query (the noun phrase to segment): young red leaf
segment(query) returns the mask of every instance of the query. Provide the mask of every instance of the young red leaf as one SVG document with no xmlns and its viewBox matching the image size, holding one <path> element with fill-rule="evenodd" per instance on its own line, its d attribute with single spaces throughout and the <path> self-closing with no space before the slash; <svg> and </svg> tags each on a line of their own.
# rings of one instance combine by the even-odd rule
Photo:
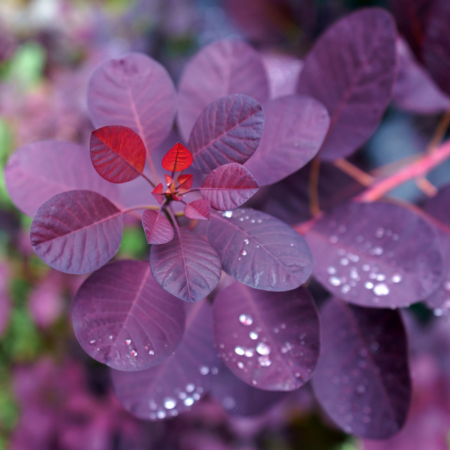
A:
<svg viewBox="0 0 450 450">
<path fill-rule="evenodd" d="M 146 157 L 146 150 L 143 142 L 139 135 L 129 128 L 122 126 L 107 126 L 91 132 L 90 151 L 92 163 L 97 172 L 105 179 L 113 183 L 123 183 L 133 180 L 142 174 L 144 168 Z"/>
<path fill-rule="evenodd" d="M 172 226 L 168 219 L 163 216 L 158 212 L 154 210 L 145 210 L 142 217 L 142 223 L 148 243 L 151 244 L 164 244 L 169 242 L 173 239 L 174 235 L 174 231 Z"/>
<path fill-rule="evenodd" d="M 196 302 L 210 294 L 219 282 L 221 274 L 221 265 L 217 254 L 208 242 L 201 237 L 182 227 L 170 243 L 151 247 L 150 256 L 150 267 L 157 282 L 169 293 L 187 302 Z"/>
<path fill-rule="evenodd" d="M 182 144 L 179 142 L 174 145 L 164 157 L 162 161 L 162 165 L 166 170 L 175 172 L 184 170 L 191 166 L 193 161 L 193 157 L 190 151 Z"/>
<path fill-rule="evenodd" d="M 162 183 L 159 183 L 154 189 L 152 192 L 152 194 L 159 204 L 162 204 L 165 197 L 165 196 L 163 193 L 163 187 Z"/>
<path fill-rule="evenodd" d="M 185 313 L 178 299 L 164 291 L 154 279 L 146 262 L 123 260 L 110 263 L 94 273 L 85 281 L 78 291 L 73 304 L 72 315 L 75 334 L 82 347 L 90 356 L 98 361 L 118 370 L 129 371 L 142 370 L 157 365 L 172 355 L 181 342 L 184 333 L 185 321 Z"/>
<path fill-rule="evenodd" d="M 170 187 L 173 182 L 173 178 L 170 176 L 166 174 L 164 174 L 166 184 L 169 189 L 170 189 Z"/>
<path fill-rule="evenodd" d="M 50 266 L 63 272 L 74 274 L 82 274 L 91 272 L 101 267 L 115 255 L 119 248 L 121 241 L 123 229 L 123 221 L 122 212 L 111 202 L 99 194 L 89 191 L 76 190 L 56 195 L 40 207 L 32 223 L 30 234 L 32 246 L 38 256 Z"/>
<path fill-rule="evenodd" d="M 264 124 L 264 112 L 261 105 L 251 97 L 240 94 L 233 94 L 221 98 L 208 105 L 197 120 L 191 134 L 189 141 L 189 147 L 194 155 L 193 167 L 207 174 L 224 164 L 235 162 L 242 164 L 250 158 L 258 146 L 262 135 Z"/>
<path fill-rule="evenodd" d="M 113 124 L 126 126 L 138 133 L 144 141 L 149 154 L 162 143 L 169 134 L 172 127 L 176 111 L 176 93 L 174 85 L 166 69 L 156 61 L 143 54 L 129 53 L 119 58 L 107 60 L 98 67 L 90 79 L 88 94 L 88 104 L 90 115 L 97 128 Z"/>
<path fill-rule="evenodd" d="M 210 220 L 210 204 L 208 200 L 203 199 L 199 199 L 192 202 L 185 206 L 184 213 L 187 218 L 195 220 Z"/>
<path fill-rule="evenodd" d="M 179 95 L 178 102 L 179 108 L 177 118 L 178 126 L 183 140 L 188 141 L 195 123 L 202 112 L 210 103 L 224 96 L 237 93 L 246 94 L 262 104 L 269 98 L 269 87 L 266 72 L 260 54 L 243 41 L 235 39 L 224 39 L 202 48 L 187 64 L 179 82 Z"/>
<path fill-rule="evenodd" d="M 178 177 L 179 189 L 181 193 L 185 192 L 191 188 L 193 184 L 193 175 L 191 174 L 183 174 Z"/>
<path fill-rule="evenodd" d="M 235 209 L 242 205 L 258 191 L 258 184 L 250 172 L 245 167 L 240 164 L 235 163 L 231 163 L 219 167 L 208 175 L 203 182 L 201 188 L 201 193 L 204 198 L 208 199 L 212 207 L 222 211 Z"/>
</svg>

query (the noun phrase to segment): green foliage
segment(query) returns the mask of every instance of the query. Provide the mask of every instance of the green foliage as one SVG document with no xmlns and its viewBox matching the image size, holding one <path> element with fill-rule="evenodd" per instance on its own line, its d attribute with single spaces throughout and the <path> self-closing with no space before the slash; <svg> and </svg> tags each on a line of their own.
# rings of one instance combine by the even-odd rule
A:
<svg viewBox="0 0 450 450">
<path fill-rule="evenodd" d="M 124 230 L 122 242 L 118 254 L 119 256 L 125 258 L 141 259 L 145 258 L 148 253 L 149 247 L 143 229 L 140 225 L 139 227 L 129 228 L 125 228 Z"/>
</svg>

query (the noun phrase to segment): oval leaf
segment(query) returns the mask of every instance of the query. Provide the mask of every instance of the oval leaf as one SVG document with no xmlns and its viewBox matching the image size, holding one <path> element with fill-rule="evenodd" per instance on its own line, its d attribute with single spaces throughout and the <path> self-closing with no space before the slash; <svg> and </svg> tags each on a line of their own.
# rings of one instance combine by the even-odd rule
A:
<svg viewBox="0 0 450 450">
<path fill-rule="evenodd" d="M 203 197 L 209 200 L 213 208 L 223 211 L 237 208 L 243 204 L 257 192 L 259 187 L 258 184 L 252 175 L 245 167 L 240 164 L 235 163 L 231 163 L 219 167 L 209 174 L 203 182 L 200 190 Z"/>
<path fill-rule="evenodd" d="M 309 162 L 317 153 L 321 147 L 329 127 L 330 120 L 326 108 L 313 98 L 302 96 L 286 96 L 266 103 L 264 107 L 265 119 L 265 125 L 261 141 L 255 153 L 245 164 L 246 168 L 254 175 L 260 186 L 272 184 L 297 171 Z"/>
<path fill-rule="evenodd" d="M 173 240 L 167 244 L 152 247 L 150 253 L 150 267 L 157 282 L 168 292 L 186 302 L 196 302 L 208 296 L 219 282 L 221 274 L 221 267 L 219 259 L 213 248 L 201 237 L 186 229 L 180 228 L 176 234 Z"/>
<path fill-rule="evenodd" d="M 162 165 L 166 170 L 175 172 L 184 170 L 191 166 L 193 161 L 193 157 L 190 151 L 184 146 L 179 142 L 174 145 L 164 157 L 162 161 Z"/>
<path fill-rule="evenodd" d="M 200 199 L 192 202 L 185 206 L 184 213 L 187 218 L 197 220 L 210 220 L 210 214 L 211 210 L 209 201 L 204 199 Z"/>
<path fill-rule="evenodd" d="M 188 141 L 189 137 L 198 117 L 208 105 L 219 98 L 230 94 L 241 93 L 252 97 L 261 104 L 269 98 L 269 88 L 265 70 L 260 55 L 247 44 L 239 40 L 220 40 L 200 50 L 186 66 L 179 83 L 179 108 L 177 122 L 183 140 Z"/>
<path fill-rule="evenodd" d="M 122 212 L 106 198 L 94 192 L 78 190 L 63 193 L 55 196 L 41 206 L 35 216 L 30 231 L 31 242 L 34 250 L 41 259 L 50 266 L 65 273 L 78 274 L 83 274 L 91 272 L 106 264 L 117 252 L 121 243 L 123 228 L 123 219 Z"/>
<path fill-rule="evenodd" d="M 138 134 L 131 129 L 123 126 L 107 126 L 96 130 L 91 134 L 90 147 L 90 151 L 92 163 L 97 172 L 105 179 L 113 183 L 123 183 L 133 180 L 142 174 L 144 168 L 146 156 L 146 150 L 144 144 Z"/>
<path fill-rule="evenodd" d="M 146 210 L 143 214 L 142 219 L 142 223 L 147 240 L 148 244 L 164 244 L 169 242 L 173 239 L 174 235 L 174 231 L 172 226 L 168 219 L 163 216 L 158 212 L 154 210 Z"/>
<path fill-rule="evenodd" d="M 208 173 L 222 165 L 234 162 L 242 164 L 249 159 L 258 146 L 262 135 L 264 124 L 264 113 L 261 105 L 251 97 L 239 94 L 234 94 L 218 99 L 207 106 L 198 119 L 192 131 L 189 142 L 189 147 L 192 151 L 194 156 L 193 166 L 204 173 Z"/>
<path fill-rule="evenodd" d="M 205 301 L 192 306 L 188 309 L 185 334 L 182 342 L 173 356 L 157 366 L 146 370 L 135 372 L 124 372 L 113 370 L 112 375 L 113 386 L 118 400 L 125 409 L 139 418 L 149 420 L 161 420 L 188 411 L 210 388 L 213 376 L 218 372 L 217 366 L 219 361 L 212 343 L 211 306 Z"/>
<path fill-rule="evenodd" d="M 431 225 L 415 213 L 398 205 L 378 202 L 372 203 L 359 203 L 351 202 L 340 206 L 323 216 L 305 236 L 313 254 L 315 262 L 314 276 L 332 293 L 347 301 L 364 306 L 379 307 L 404 307 L 423 299 L 437 288 L 443 273 L 443 262 L 436 233 Z"/>
<path fill-rule="evenodd" d="M 320 340 L 319 318 L 314 301 L 309 291 L 303 288 L 281 293 L 267 292 L 250 288 L 238 282 L 234 282 L 231 286 L 219 292 L 214 301 L 213 314 L 214 322 L 214 338 L 221 357 L 229 369 L 244 382 L 262 389 L 276 391 L 291 391 L 297 389 L 309 380 L 316 365 L 319 354 Z"/>
<path fill-rule="evenodd" d="M 185 322 L 185 310 L 177 299 L 163 290 L 154 279 L 146 262 L 120 260 L 107 265 L 94 273 L 83 283 L 75 298 L 72 313 L 74 330 L 77 338 L 83 348 L 90 356 L 98 361 L 118 370 L 127 371 L 142 370 L 159 364 L 173 354 L 183 338 Z"/>
<path fill-rule="evenodd" d="M 321 311 L 322 335 L 322 350 L 312 382 L 315 394 L 321 405 L 334 422 L 346 432 L 361 437 L 372 439 L 385 439 L 397 433 L 405 422 L 409 408 L 412 390 L 408 364 L 408 344 L 405 329 L 399 312 L 390 310 L 374 310 L 350 305 L 338 300 L 331 300 Z"/>
<path fill-rule="evenodd" d="M 333 160 L 350 155 L 367 141 L 378 127 L 384 113 L 390 102 L 394 83 L 396 78 L 396 30 L 394 22 L 389 13 L 381 9 L 373 8 L 366 8 L 346 17 L 330 28 L 317 42 L 306 58 L 298 86 L 298 93 L 313 97 L 322 103 L 328 110 L 331 120 L 330 129 L 321 150 L 321 158 L 325 160 Z"/>
<path fill-rule="evenodd" d="M 101 178 L 92 166 L 88 150 L 82 146 L 68 142 L 47 140 L 31 143 L 20 148 L 11 156 L 5 169 L 5 176 L 6 186 L 11 197 L 16 206 L 27 215 L 34 216 L 40 206 L 57 194 L 76 189 L 89 190 L 99 193 L 113 201 L 119 201 L 119 192 L 117 187 Z"/>
<path fill-rule="evenodd" d="M 172 127 L 176 111 L 176 92 L 172 80 L 164 67 L 154 60 L 143 54 L 130 53 L 120 58 L 107 60 L 97 68 L 90 81 L 88 92 L 88 105 L 91 118 L 97 128 L 113 124 L 126 126 L 139 134 L 145 143 L 148 152 L 152 152 L 168 135 Z"/>
<path fill-rule="evenodd" d="M 241 209 L 212 215 L 208 233 L 208 240 L 217 252 L 221 260 L 223 269 L 226 273 L 242 283 L 254 288 L 270 291 L 286 291 L 297 288 L 308 279 L 312 271 L 312 258 L 311 253 L 304 239 L 290 227 L 277 219 L 264 213 L 250 209 Z"/>
</svg>

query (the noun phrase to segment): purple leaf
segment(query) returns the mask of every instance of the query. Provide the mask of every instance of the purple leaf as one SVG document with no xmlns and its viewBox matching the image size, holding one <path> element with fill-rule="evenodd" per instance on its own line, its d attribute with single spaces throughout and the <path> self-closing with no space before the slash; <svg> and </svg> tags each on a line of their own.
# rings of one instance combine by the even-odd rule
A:
<svg viewBox="0 0 450 450">
<path fill-rule="evenodd" d="M 223 364 L 219 370 L 219 374 L 214 378 L 212 386 L 212 395 L 218 399 L 222 405 L 230 414 L 240 416 L 257 416 L 263 414 L 286 397 L 287 393 L 262 390 L 257 387 L 252 387 L 242 381 L 237 377 Z"/>
<path fill-rule="evenodd" d="M 143 142 L 139 135 L 129 128 L 122 126 L 106 126 L 92 132 L 90 143 L 90 151 L 92 163 L 97 172 L 105 179 L 113 183 L 122 183 L 131 181 L 143 174 L 146 157 L 146 150 Z"/>
<path fill-rule="evenodd" d="M 417 214 L 403 207 L 389 203 L 361 203 L 349 202 L 338 207 L 323 216 L 306 235 L 306 239 L 311 249 L 315 262 L 314 276 L 332 293 L 349 302 L 364 306 L 379 307 L 404 307 L 423 299 L 437 288 L 443 273 L 442 258 L 438 239 L 433 227 Z"/>
<path fill-rule="evenodd" d="M 0 337 L 4 333 L 7 327 L 9 321 L 11 306 L 11 300 L 8 291 L 9 271 L 8 267 L 5 263 L 1 262 L 0 265 Z"/>
<path fill-rule="evenodd" d="M 209 201 L 204 199 L 200 199 L 192 202 L 186 205 L 184 211 L 185 216 L 190 219 L 197 220 L 210 220 L 210 214 L 211 210 Z"/>
<path fill-rule="evenodd" d="M 229 369 L 244 382 L 262 389 L 274 391 L 291 391 L 299 388 L 310 379 L 318 359 L 320 344 L 319 319 L 314 301 L 309 291 L 303 288 L 281 293 L 267 292 L 250 288 L 238 282 L 234 282 L 231 286 L 219 292 L 214 301 L 213 313 L 215 342 L 222 358 Z"/>
<path fill-rule="evenodd" d="M 32 246 L 37 255 L 50 266 L 63 272 L 74 274 L 82 274 L 91 272 L 99 268 L 109 261 L 118 251 L 121 241 L 123 229 L 123 221 L 122 212 L 106 198 L 92 191 L 77 190 L 62 193 L 55 196 L 41 206 L 37 212 L 32 224 L 30 234 Z"/>
<path fill-rule="evenodd" d="M 93 358 L 115 369 L 125 371 L 136 371 L 146 369 L 161 363 L 172 355 L 182 341 L 185 323 L 185 310 L 177 299 L 163 290 L 154 279 L 146 262 L 121 260 L 110 263 L 93 274 L 83 283 L 75 298 L 72 313 L 74 330 L 77 338 L 84 350 Z"/>
<path fill-rule="evenodd" d="M 176 111 L 176 92 L 172 80 L 164 67 L 154 60 L 143 54 L 130 53 L 118 59 L 111 59 L 103 63 L 94 73 L 90 81 L 88 93 L 88 104 L 91 117 L 97 128 L 109 125 L 122 125 L 132 129 L 140 135 L 144 142 L 149 154 L 167 137 L 172 127 Z"/>
<path fill-rule="evenodd" d="M 402 319 L 398 311 L 362 308 L 335 299 L 327 303 L 321 312 L 322 336 L 322 350 L 312 382 L 315 394 L 321 405 L 334 422 L 345 431 L 354 435 L 371 439 L 386 439 L 397 433 L 405 423 L 411 399 L 411 383 L 408 360 L 408 342 Z"/>
<path fill-rule="evenodd" d="M 187 311 L 186 331 L 182 342 L 174 354 L 165 361 L 157 366 L 143 371 L 131 372 L 112 371 L 112 377 L 115 393 L 120 402 L 125 409 L 141 419 L 152 420 L 161 420 L 167 417 L 172 417 L 189 410 L 210 388 L 213 376 L 217 373 L 219 359 L 212 343 L 211 307 L 206 301 L 189 307 Z"/>
<path fill-rule="evenodd" d="M 174 235 L 173 227 L 167 218 L 166 218 L 160 213 L 154 210 L 146 210 L 143 214 L 142 219 L 142 223 L 147 240 L 148 244 L 164 244 L 169 242 L 173 239 Z"/>
<path fill-rule="evenodd" d="M 327 110 L 317 101 L 312 98 L 303 96 L 287 96 L 267 102 L 264 107 L 265 119 L 265 124 L 262 138 L 257 150 L 245 164 L 249 171 L 254 175 L 260 186 L 272 184 L 292 174 L 308 163 L 317 153 L 321 147 L 327 133 L 330 121 Z"/>
<path fill-rule="evenodd" d="M 219 167 L 211 172 L 204 180 L 201 187 L 201 193 L 204 198 L 208 199 L 212 207 L 220 211 L 231 210 L 237 208 L 243 204 L 255 194 L 258 190 L 258 184 L 248 169 L 241 165 L 236 163 L 231 163 Z"/>
<path fill-rule="evenodd" d="M 426 66 L 439 87 L 448 95 L 450 95 L 450 37 L 448 27 L 450 20 L 450 2 L 447 0 L 436 0 L 431 9 L 423 44 L 423 57 Z"/>
<path fill-rule="evenodd" d="M 150 253 L 150 268 L 157 282 L 168 292 L 186 302 L 196 302 L 204 298 L 212 292 L 219 282 L 221 274 L 221 267 L 219 259 L 215 251 L 207 241 L 187 229 L 181 228 L 177 232 L 173 240 L 167 244 L 152 247 Z"/>
<path fill-rule="evenodd" d="M 261 103 L 267 100 L 269 96 L 269 87 L 264 67 L 260 55 L 243 41 L 237 40 L 220 40 L 200 50 L 186 66 L 179 83 L 179 109 L 177 121 L 182 138 L 187 142 L 195 123 L 202 112 L 209 104 L 223 96 L 236 93 L 245 94 L 252 97 L 257 101 Z"/>
<path fill-rule="evenodd" d="M 25 145 L 20 148 L 11 156 L 5 169 L 5 178 L 8 191 L 15 205 L 27 215 L 34 216 L 40 206 L 56 194 L 76 189 L 90 190 L 98 193 L 116 202 L 119 198 L 118 188 L 100 177 L 92 166 L 88 150 L 82 146 L 68 142 L 56 141 L 41 141 Z"/>
<path fill-rule="evenodd" d="M 247 286 L 268 291 L 286 291 L 297 288 L 309 278 L 312 270 L 312 258 L 311 253 L 304 239 L 288 225 L 264 213 L 250 209 L 241 209 L 234 211 L 227 211 L 221 214 L 214 214 L 211 218 L 208 234 L 208 239 L 219 255 L 223 269 L 226 273 Z"/>
<path fill-rule="evenodd" d="M 331 121 L 330 129 L 320 154 L 323 160 L 333 160 L 348 156 L 364 144 L 376 130 L 391 99 L 392 91 L 396 76 L 396 30 L 391 15 L 382 9 L 366 8 L 349 15 L 330 28 L 317 42 L 305 59 L 298 87 L 298 93 L 314 97 L 328 109 Z"/>
<path fill-rule="evenodd" d="M 262 135 L 264 124 L 264 113 L 261 105 L 250 96 L 239 94 L 234 94 L 219 98 L 206 107 L 196 122 L 191 134 L 188 145 L 194 156 L 193 167 L 207 174 L 224 164 L 236 162 L 242 164 L 249 159 L 258 146 Z"/>
<path fill-rule="evenodd" d="M 393 94 L 393 100 L 396 106 L 408 112 L 423 114 L 431 114 L 446 111 L 450 105 L 450 99 L 440 91 L 428 73 L 415 60 L 405 41 L 399 38 L 397 41 L 397 50 L 399 61 L 399 71 Z"/>
</svg>

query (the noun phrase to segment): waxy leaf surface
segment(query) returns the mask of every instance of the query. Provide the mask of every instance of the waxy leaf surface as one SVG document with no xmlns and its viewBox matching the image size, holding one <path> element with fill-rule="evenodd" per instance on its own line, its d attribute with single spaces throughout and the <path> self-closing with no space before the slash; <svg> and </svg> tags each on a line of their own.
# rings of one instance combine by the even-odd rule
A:
<svg viewBox="0 0 450 450">
<path fill-rule="evenodd" d="M 176 111 L 176 92 L 172 80 L 164 67 L 154 60 L 142 54 L 134 53 L 128 53 L 122 57 L 108 60 L 99 66 L 91 78 L 88 91 L 88 105 L 91 117 L 97 128 L 109 125 L 122 125 L 132 129 L 140 135 L 144 142 L 149 154 L 167 137 L 172 127 Z"/>
<path fill-rule="evenodd" d="M 346 301 L 364 306 L 375 307 L 405 307 L 423 299 L 437 288 L 443 274 L 443 260 L 441 255 L 439 241 L 433 227 L 417 214 L 403 207 L 394 204 L 377 202 L 371 203 L 361 203 L 351 202 L 335 208 L 318 220 L 305 237 L 311 249 L 315 261 L 314 276 L 327 290 Z"/>
<path fill-rule="evenodd" d="M 208 105 L 197 120 L 190 136 L 189 146 L 194 156 L 193 166 L 204 173 L 209 173 L 222 165 L 233 162 L 242 164 L 250 158 L 258 146 L 263 132 L 264 122 L 264 113 L 261 105 L 251 97 L 239 94 L 233 94 L 221 98 Z"/>
<path fill-rule="evenodd" d="M 261 141 L 257 149 L 245 165 L 256 179 L 260 186 L 272 184 L 292 174 L 308 163 L 317 153 L 321 147 L 327 133 L 330 121 L 326 108 L 313 98 L 302 96 L 286 96 L 268 102 L 264 105 L 265 123 Z"/>
<path fill-rule="evenodd" d="M 200 199 L 192 202 L 186 205 L 184 211 L 185 216 L 190 219 L 197 220 L 209 220 L 210 218 L 211 209 L 209 201 L 204 199 Z"/>
<path fill-rule="evenodd" d="M 133 180 L 142 174 L 144 168 L 146 157 L 146 150 L 143 142 L 139 135 L 129 128 L 122 126 L 107 126 L 96 130 L 91 134 L 90 147 L 90 151 L 92 163 L 97 172 L 105 179 L 113 183 L 123 183 Z"/>
<path fill-rule="evenodd" d="M 245 167 L 240 164 L 235 163 L 231 163 L 219 167 L 211 172 L 204 180 L 201 187 L 201 193 L 204 198 L 208 199 L 212 207 L 220 211 L 231 210 L 237 208 L 243 204 L 255 194 L 258 190 L 259 186 L 252 174 Z"/>
<path fill-rule="evenodd" d="M 307 280 L 311 274 L 313 262 L 311 253 L 304 239 L 289 226 L 269 215 L 252 209 L 239 209 L 212 215 L 208 233 L 208 240 L 217 252 L 222 263 L 223 270 L 229 275 L 247 286 L 268 291 L 287 291 L 297 288 Z"/>
<path fill-rule="evenodd" d="M 187 310 L 186 330 L 182 343 L 173 355 L 157 366 L 143 371 L 133 372 L 112 371 L 112 379 L 115 392 L 121 404 L 125 409 L 141 419 L 157 421 L 172 417 L 189 410 L 203 395 L 209 391 L 214 375 L 218 372 L 219 359 L 213 345 L 211 315 L 211 308 L 207 301 L 190 306 Z"/>
<path fill-rule="evenodd" d="M 31 242 L 34 250 L 41 259 L 50 266 L 63 272 L 74 274 L 84 274 L 96 270 L 108 262 L 117 252 L 121 243 L 123 228 L 123 221 L 122 212 L 106 198 L 94 192 L 78 190 L 61 193 L 55 196 L 41 206 L 34 217 L 30 232 Z"/>
<path fill-rule="evenodd" d="M 162 204 L 164 200 L 165 196 L 163 193 L 163 187 L 162 183 L 160 183 L 153 189 L 152 194 L 155 199 L 156 199 L 159 204 Z"/>
<path fill-rule="evenodd" d="M 118 370 L 129 371 L 143 370 L 159 364 L 173 354 L 183 338 L 185 323 L 185 312 L 178 299 L 163 290 L 154 279 L 147 262 L 122 260 L 110 263 L 94 273 L 82 285 L 75 298 L 72 313 L 74 330 L 78 340 L 85 351 L 96 360 Z"/>
<path fill-rule="evenodd" d="M 269 88 L 266 73 L 260 55 L 247 44 L 239 40 L 220 40 L 200 50 L 190 61 L 186 66 L 179 83 L 179 105 L 177 121 L 182 138 L 187 141 L 199 116 L 208 105 L 221 97 L 238 93 L 248 95 L 261 103 L 269 99 Z"/>
<path fill-rule="evenodd" d="M 315 394 L 321 405 L 334 422 L 347 433 L 371 439 L 386 439 L 397 433 L 405 423 L 411 399 L 411 383 L 408 360 L 408 342 L 402 319 L 398 311 L 386 310 L 376 310 L 350 305 L 334 298 L 321 310 L 322 350 L 312 383 Z"/>
<path fill-rule="evenodd" d="M 147 240 L 148 244 L 164 244 L 169 242 L 173 239 L 174 235 L 174 231 L 173 227 L 167 218 L 164 217 L 161 213 L 154 210 L 145 210 L 142 216 L 142 223 L 143 227 Z"/>
<path fill-rule="evenodd" d="M 320 153 L 322 160 L 333 160 L 348 156 L 364 144 L 376 130 L 391 99 L 392 91 L 396 76 L 396 30 L 394 22 L 389 13 L 381 9 L 373 8 L 366 8 L 347 16 L 329 29 L 325 33 L 317 42 L 305 59 L 298 87 L 298 93 L 311 96 L 320 101 L 327 109 L 331 118 L 330 128 Z"/>
<path fill-rule="evenodd" d="M 193 157 L 191 153 L 185 146 L 180 143 L 174 145 L 164 157 L 162 161 L 162 165 L 166 170 L 175 172 L 184 170 L 191 166 L 193 161 Z"/>
<path fill-rule="evenodd" d="M 209 295 L 219 282 L 221 274 L 221 265 L 217 254 L 207 241 L 187 229 L 181 228 L 175 234 L 174 238 L 170 243 L 152 247 L 150 254 L 150 267 L 157 282 L 168 292 L 186 302 L 196 302 Z"/>
<path fill-rule="evenodd" d="M 300 288 L 286 292 L 268 292 L 254 289 L 235 281 L 232 285 L 219 292 L 214 301 L 213 311 L 214 337 L 219 354 L 229 369 L 238 377 L 245 382 L 261 389 L 276 391 L 291 391 L 297 389 L 309 380 L 317 362 L 320 345 L 320 333 L 318 313 L 312 296 L 306 289 Z"/>
<path fill-rule="evenodd" d="M 101 178 L 92 166 L 88 149 L 74 143 L 48 140 L 28 144 L 20 148 L 11 156 L 5 169 L 5 180 L 8 191 L 15 205 L 27 215 L 34 216 L 40 206 L 56 194 L 76 189 L 90 190 L 99 193 L 113 201 L 119 201 L 119 192 L 116 186 Z"/>
</svg>

